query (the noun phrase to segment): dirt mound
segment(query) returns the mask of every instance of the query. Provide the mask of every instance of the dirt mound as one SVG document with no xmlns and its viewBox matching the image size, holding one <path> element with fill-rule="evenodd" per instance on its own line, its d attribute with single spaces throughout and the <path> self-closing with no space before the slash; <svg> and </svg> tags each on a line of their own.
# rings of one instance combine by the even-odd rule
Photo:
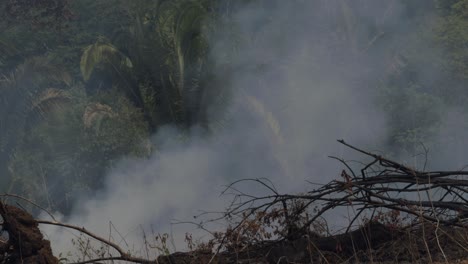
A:
<svg viewBox="0 0 468 264">
<path fill-rule="evenodd" d="M 30 214 L 16 207 L 4 204 L 5 203 L 0 202 L 0 214 L 3 218 L 2 231 L 8 233 L 8 240 L 4 241 L 0 241 L 0 263 L 47 264 L 57 264 L 59 263 L 58 259 L 53 256 L 49 241 L 43 239 L 43 236 L 38 228 L 38 224 Z"/>
</svg>

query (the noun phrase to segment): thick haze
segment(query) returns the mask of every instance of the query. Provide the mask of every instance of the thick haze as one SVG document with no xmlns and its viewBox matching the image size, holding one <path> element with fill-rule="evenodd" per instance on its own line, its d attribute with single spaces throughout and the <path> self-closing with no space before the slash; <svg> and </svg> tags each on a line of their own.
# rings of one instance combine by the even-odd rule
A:
<svg viewBox="0 0 468 264">
<path fill-rule="evenodd" d="M 158 233 L 173 232 L 177 250 L 183 250 L 183 239 L 185 231 L 194 232 L 195 227 L 190 225 L 169 225 L 174 219 L 191 221 L 201 210 L 223 210 L 228 200 L 218 197 L 224 185 L 236 179 L 266 177 L 272 180 L 280 192 L 303 191 L 310 186 L 304 180 L 324 183 L 339 177 L 341 165 L 326 156 L 333 155 L 353 159 L 362 158 L 347 150 L 334 140 L 341 139 L 360 147 L 373 150 L 380 149 L 386 136 L 386 119 L 375 100 L 376 90 L 387 60 L 393 56 L 392 51 L 398 48 L 391 39 L 381 37 L 381 33 L 398 32 L 402 27 L 407 32 L 411 30 L 408 21 L 401 19 L 400 8 L 395 1 L 392 6 L 384 4 L 367 5 L 351 15 L 342 1 L 281 1 L 280 4 L 268 6 L 246 5 L 233 14 L 237 37 L 235 43 L 222 32 L 211 39 L 212 57 L 220 68 L 229 68 L 228 78 L 222 83 L 232 92 L 226 125 L 217 129 L 213 136 L 207 138 L 194 132 L 184 144 L 176 139 L 179 132 L 172 128 L 161 129 L 153 138 L 159 149 L 149 160 L 124 160 L 108 173 L 105 188 L 97 197 L 90 199 L 84 197 L 76 206 L 75 213 L 66 222 L 85 227 L 106 237 L 109 232 L 109 220 L 121 234 L 127 234 L 127 243 L 141 246 L 142 238 L 141 226 L 150 234 L 151 227 Z M 70 237 L 51 233 L 55 252 L 67 251 L 68 245 L 54 240 L 68 241 Z M 258 186 L 245 187 L 259 194 L 264 191 Z M 220 110 L 213 107 L 213 119 L 219 118 Z M 115 241 L 121 240 L 113 233 Z"/>
</svg>

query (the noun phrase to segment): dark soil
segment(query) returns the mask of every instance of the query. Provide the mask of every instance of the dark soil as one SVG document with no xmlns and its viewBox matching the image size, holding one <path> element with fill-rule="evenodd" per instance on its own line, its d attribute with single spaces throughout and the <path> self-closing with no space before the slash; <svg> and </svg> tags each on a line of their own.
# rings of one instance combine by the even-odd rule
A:
<svg viewBox="0 0 468 264">
<path fill-rule="evenodd" d="M 2 231 L 8 233 L 8 241 L 0 241 L 0 263 L 5 263 L 42 264 L 58 264 L 59 262 L 57 258 L 53 256 L 49 241 L 44 240 L 37 223 L 30 214 L 16 207 L 4 204 L 0 201 L 0 214 L 3 218 Z"/>
<path fill-rule="evenodd" d="M 211 252 L 196 251 L 187 253 L 177 253 L 167 256 L 159 256 L 158 263 L 208 263 L 213 256 L 213 263 L 254 263 L 258 264 L 269 263 L 438 263 L 463 263 L 468 264 L 468 230 L 454 227 L 437 229 L 433 226 L 419 227 L 412 230 L 394 230 L 376 222 L 346 234 L 327 237 L 321 237 L 314 235 L 304 236 L 293 241 L 272 241 L 254 245 L 236 252 L 221 252 L 214 257 Z"/>
</svg>

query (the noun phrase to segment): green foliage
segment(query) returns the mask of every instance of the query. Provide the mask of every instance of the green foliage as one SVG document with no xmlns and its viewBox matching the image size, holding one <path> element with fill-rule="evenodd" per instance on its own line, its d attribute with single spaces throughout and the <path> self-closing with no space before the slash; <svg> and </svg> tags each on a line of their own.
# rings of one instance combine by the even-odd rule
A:
<svg viewBox="0 0 468 264">
<path fill-rule="evenodd" d="M 27 56 L 47 52 L 47 57 L 29 59 L 23 64 L 17 64 L 17 69 L 4 75 L 1 85 L 2 117 L 0 138 L 2 171 L 8 172 L 3 187 L 30 197 L 53 208 L 68 209 L 75 194 L 95 190 L 101 186 L 106 170 L 122 157 L 130 155 L 142 157 L 151 154 L 151 147 L 148 142 L 149 132 L 164 124 L 171 123 L 188 127 L 189 114 L 195 116 L 199 113 L 196 105 L 201 94 L 200 80 L 205 62 L 207 45 L 202 35 L 202 21 L 206 21 L 207 9 L 200 1 L 173 1 L 147 2 L 107 1 L 76 1 L 69 4 L 76 16 L 62 33 L 63 38 L 55 36 L 56 31 L 43 27 L 33 30 L 27 29 L 27 24 L 9 25 L 0 23 L 8 37 L 1 41 L 0 60 L 3 71 L 17 62 L 17 55 Z M 107 32 L 120 32 L 127 37 L 122 41 L 116 41 L 121 49 L 104 40 L 111 37 Z M 90 81 L 106 77 L 111 80 L 109 87 L 101 91 Z M 78 83 L 78 72 L 86 83 L 86 91 Z M 101 25 L 96 27 L 92 23 Z"/>
<path fill-rule="evenodd" d="M 49 87 L 67 87 L 71 82 L 70 77 L 67 73 L 54 66 L 50 65 L 47 59 L 35 57 L 26 61 L 8 74 L 0 78 L 0 117 L 2 122 L 0 124 L 0 154 L 3 162 L 7 159 L 15 145 L 21 141 L 23 134 L 29 128 L 31 124 L 38 122 L 45 112 L 47 108 L 60 103 L 66 100 L 66 95 L 61 91 Z"/>
<path fill-rule="evenodd" d="M 89 80 L 94 69 L 99 66 L 106 65 L 113 68 L 120 73 L 121 69 L 129 71 L 133 66 L 133 65 L 130 59 L 113 46 L 100 40 L 94 44 L 90 45 L 85 49 L 81 58 L 80 67 L 84 81 L 88 81 Z"/>
<path fill-rule="evenodd" d="M 134 107 L 124 98 L 117 95 L 103 94 L 93 98 L 87 98 L 78 86 L 70 91 L 70 107 L 64 108 L 58 108 L 48 113 L 47 118 L 30 129 L 21 143 L 16 148 L 10 166 L 15 183 L 14 189 L 34 200 L 47 204 L 53 209 L 59 209 L 63 211 L 70 209 L 71 203 L 79 194 L 88 193 L 102 186 L 106 169 L 110 167 L 124 155 L 143 157 L 149 154 L 150 147 L 146 140 L 148 136 L 147 128 L 140 111 Z M 112 115 L 94 114 L 94 117 L 89 113 L 90 109 L 96 109 L 96 105 L 104 105 L 91 101 L 95 100 L 108 101 L 113 103 L 105 109 L 112 112 Z"/>
<path fill-rule="evenodd" d="M 427 144 L 431 143 L 431 138 L 436 135 L 443 113 L 444 105 L 441 99 L 425 92 L 419 86 L 412 84 L 407 84 L 407 86 L 389 86 L 382 89 L 379 100 L 383 109 L 387 113 L 389 132 L 389 146 L 397 146 L 401 149 L 411 153 L 423 143 Z"/>
<path fill-rule="evenodd" d="M 215 133 L 220 126 L 228 130 L 230 95 L 226 82 L 232 78 L 240 49 L 258 49 L 272 41 L 285 41 L 298 32 L 297 21 L 288 17 L 259 15 L 258 28 L 278 19 L 289 32 L 245 32 L 235 26 L 238 18 L 230 15 L 248 5 L 256 5 L 262 13 L 270 6 L 284 1 L 247 0 L 243 1 L 179 0 L 92 0 L 66 1 L 46 0 L 29 6 L 27 1 L 8 1 L 0 3 L 0 13 L 5 19 L 0 21 L 0 141 L 0 168 L 2 188 L 17 191 L 53 208 L 66 210 L 79 193 L 89 193 L 102 187 L 106 171 L 123 156 L 147 157 L 153 148 L 147 139 L 162 126 L 173 125 L 186 131 L 194 126 L 206 127 L 206 132 Z M 421 142 L 429 143 L 441 123 L 447 102 L 457 102 L 462 106 L 467 97 L 466 84 L 468 77 L 468 0 L 453 0 L 429 2 L 424 0 L 388 2 L 382 5 L 369 1 L 327 3 L 327 14 L 312 16 L 314 23 L 300 21 L 313 27 L 320 42 L 330 44 L 323 55 L 324 60 L 342 58 L 345 62 L 336 65 L 334 75 L 349 74 L 349 61 L 370 63 L 369 69 L 358 69 L 359 74 L 371 76 L 365 81 L 379 96 L 378 102 L 387 115 L 389 129 L 388 146 L 402 146 L 410 152 Z M 287 139 L 273 112 L 252 94 L 270 92 L 269 87 L 261 87 L 242 98 L 246 110 L 263 120 L 278 163 L 286 175 L 294 169 L 280 153 Z M 210 60 L 210 39 L 219 39 L 228 44 L 216 52 L 218 61 Z M 265 66 L 260 63 L 246 66 L 258 73 L 263 73 Z M 312 5 L 306 1 L 293 1 L 287 5 Z M 280 70 L 283 64 L 274 62 L 267 66 Z M 6 12 L 12 5 L 17 8 L 12 16 Z M 370 10 L 376 13 L 370 18 L 361 14 Z M 55 18 L 60 22 L 58 28 L 52 25 Z M 394 25 L 392 18 L 404 21 Z M 336 18 L 331 24 L 329 14 Z M 315 76 L 318 82 L 322 81 L 322 76 Z M 443 52 L 434 52 L 442 46 Z M 397 17 L 387 18 L 395 13 Z"/>
<path fill-rule="evenodd" d="M 73 15 L 69 9 L 69 0 L 45 0 L 39 1 L 17 0 L 15 1 L 4 1 L 0 6 L 4 11 L 5 9 L 4 19 L 12 23 L 25 23 L 34 28 L 43 27 L 55 28 L 61 27 L 65 23 L 72 18 Z"/>
<path fill-rule="evenodd" d="M 210 65 L 207 59 L 208 46 L 206 36 L 213 27 L 216 14 L 208 11 L 210 6 L 209 1 L 197 1 L 180 0 L 176 1 L 147 1 L 129 2 L 121 4 L 127 8 L 132 19 L 128 27 L 122 27 L 115 32 L 113 44 L 121 51 L 112 50 L 125 64 L 128 60 L 122 59 L 127 55 L 133 66 L 132 74 L 128 74 L 128 70 L 122 69 L 119 62 L 108 64 L 102 70 L 99 76 L 105 76 L 107 72 L 120 72 L 111 76 L 112 84 L 117 87 L 125 87 L 126 96 L 138 107 L 143 110 L 147 121 L 149 122 L 151 131 L 155 131 L 158 126 L 168 124 L 175 124 L 182 128 L 187 128 L 201 121 L 206 119 L 206 110 L 207 104 L 202 102 L 208 92 L 206 85 L 202 85 L 209 77 L 209 69 Z M 86 71 L 92 63 L 87 59 L 91 53 L 86 50 L 82 62 L 83 76 L 87 81 L 91 73 Z"/>
<path fill-rule="evenodd" d="M 440 25 L 438 28 L 438 36 L 440 42 L 445 49 L 448 56 L 447 65 L 450 71 L 455 72 L 455 76 L 463 80 L 468 80 L 468 0 L 460 0 L 458 1 L 451 1 L 451 5 L 447 6 L 447 5 L 440 7 L 445 14 L 441 19 Z"/>
<path fill-rule="evenodd" d="M 130 155 L 142 157 L 150 154 L 150 146 L 146 141 L 148 137 L 148 128 L 141 111 L 134 107 L 128 100 L 118 93 L 110 94 L 101 94 L 88 98 L 80 85 L 72 87 L 71 76 L 45 58 L 36 57 L 27 60 L 1 79 L 0 86 L 1 113 L 0 132 L 0 162 L 2 170 L 2 191 L 16 192 L 48 206 L 52 209 L 69 210 L 74 197 L 79 194 L 92 191 L 102 186 L 104 172 L 123 156 Z M 100 101 L 108 102 L 112 115 L 97 117 L 89 112 Z"/>
</svg>

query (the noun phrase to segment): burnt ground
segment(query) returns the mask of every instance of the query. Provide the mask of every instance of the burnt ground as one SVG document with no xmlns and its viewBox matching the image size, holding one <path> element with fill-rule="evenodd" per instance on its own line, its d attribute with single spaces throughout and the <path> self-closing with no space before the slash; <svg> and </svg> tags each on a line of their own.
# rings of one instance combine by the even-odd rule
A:
<svg viewBox="0 0 468 264">
<path fill-rule="evenodd" d="M 196 251 L 187 253 L 177 253 L 167 256 L 159 256 L 158 263 L 208 263 L 213 258 L 213 263 L 332 263 L 461 263 L 468 264 L 468 230 L 460 228 L 446 227 L 437 229 L 433 226 L 420 227 L 410 230 L 388 228 L 381 224 L 374 223 L 348 233 L 334 236 L 322 237 L 316 235 L 304 236 L 291 241 L 271 241 L 253 245 L 237 251 L 227 251 L 221 252 L 214 257 L 211 252 Z"/>
<path fill-rule="evenodd" d="M 49 264 L 54 264 L 59 263 L 57 258 L 53 256 L 49 241 L 43 239 L 43 236 L 38 228 L 38 224 L 30 214 L 14 206 L 4 204 L 0 202 L 0 214 L 3 220 L 2 225 L 2 232 L 6 232 L 8 235 L 8 240 L 0 240 L 0 263 Z"/>
<path fill-rule="evenodd" d="M 380 223 L 374 222 L 346 234 L 331 236 L 320 236 L 314 233 L 297 237 L 291 240 L 273 241 L 266 241 L 249 245 L 242 248 L 232 249 L 219 252 L 215 255 L 212 251 L 202 250 L 197 250 L 190 252 L 179 252 L 169 255 L 160 257 L 152 263 L 168 264 L 191 263 L 195 264 L 212 263 L 363 263 L 461 263 L 468 264 L 468 229 L 459 227 L 438 227 L 433 224 L 426 224 L 411 228 L 391 228 Z M 0 202 L 0 214 L 3 220 L 1 224 L 3 232 L 8 234 L 8 240 L 0 240 L 0 263 L 20 263 L 55 264 L 59 263 L 58 259 L 52 255 L 50 244 L 39 231 L 38 224 L 30 214 L 14 206 L 4 204 Z"/>
</svg>

